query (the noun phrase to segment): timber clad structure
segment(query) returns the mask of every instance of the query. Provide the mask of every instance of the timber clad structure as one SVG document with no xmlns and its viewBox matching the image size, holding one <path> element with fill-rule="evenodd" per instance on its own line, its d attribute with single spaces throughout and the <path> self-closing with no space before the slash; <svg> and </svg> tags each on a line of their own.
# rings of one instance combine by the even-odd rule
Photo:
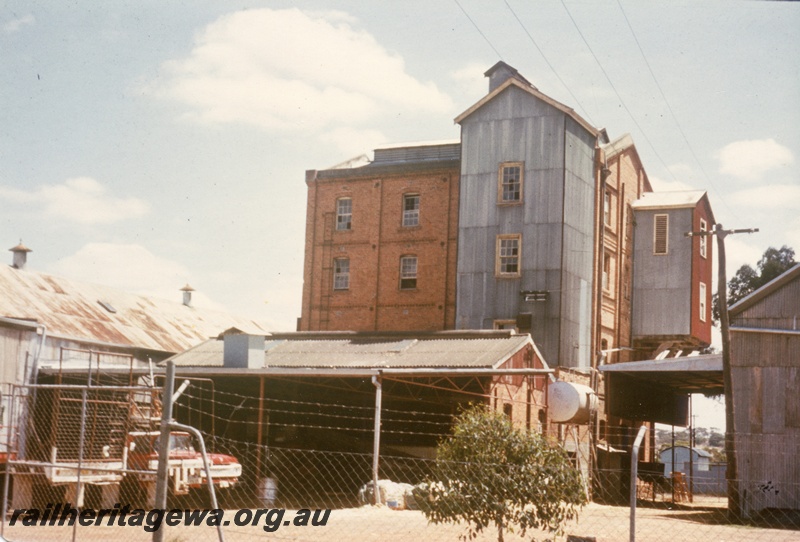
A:
<svg viewBox="0 0 800 542">
<path fill-rule="evenodd" d="M 764 509 L 779 509 L 800 510 L 800 465 L 797 454 L 800 449 L 800 402 L 796 396 L 800 385 L 800 329 L 797 324 L 800 313 L 800 264 L 791 269 L 730 307 L 731 353 L 731 373 L 733 384 L 735 440 L 740 493 L 742 497 L 743 513 L 753 515 Z"/>
<path fill-rule="evenodd" d="M 541 93 L 509 66 L 499 62 L 487 72 L 490 93 L 456 119 L 461 126 L 462 146 L 456 323 L 458 329 L 489 329 L 513 323 L 518 330 L 532 333 L 545 358 L 557 366 L 589 368 L 592 356 L 593 242 L 596 216 L 593 202 L 596 189 L 595 147 L 601 133 L 570 109 Z M 503 174 L 516 167 L 520 189 L 515 198 L 502 197 Z M 503 270 L 510 258 L 513 268 Z"/>
<path fill-rule="evenodd" d="M 698 236 L 688 237 L 684 234 L 693 231 L 710 231 L 715 221 L 706 192 L 700 191 L 677 191 L 647 194 L 632 205 L 635 215 L 635 263 L 633 291 L 633 335 L 636 346 L 645 349 L 655 349 L 668 344 L 676 348 L 704 347 L 710 345 L 712 320 L 711 309 L 712 244 L 707 237 Z"/>
</svg>

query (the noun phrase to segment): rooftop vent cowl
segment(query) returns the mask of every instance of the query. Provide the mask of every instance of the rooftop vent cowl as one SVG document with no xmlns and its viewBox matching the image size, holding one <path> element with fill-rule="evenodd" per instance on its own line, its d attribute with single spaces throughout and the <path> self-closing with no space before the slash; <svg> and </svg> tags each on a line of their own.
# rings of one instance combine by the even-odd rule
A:
<svg viewBox="0 0 800 542">
<path fill-rule="evenodd" d="M 196 290 L 187 283 L 184 287 L 179 290 L 183 292 L 183 305 L 190 307 L 192 306 L 192 292 Z"/>
<path fill-rule="evenodd" d="M 27 261 L 27 253 L 33 251 L 22 244 L 22 240 L 20 240 L 20 243 L 16 246 L 9 249 L 13 254 L 12 268 L 13 267 L 21 270 L 25 269 Z"/>
</svg>

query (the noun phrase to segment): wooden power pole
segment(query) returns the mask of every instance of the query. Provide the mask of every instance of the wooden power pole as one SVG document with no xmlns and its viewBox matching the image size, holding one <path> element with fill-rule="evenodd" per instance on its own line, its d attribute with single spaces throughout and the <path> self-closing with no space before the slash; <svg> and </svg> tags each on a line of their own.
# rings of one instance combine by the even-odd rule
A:
<svg viewBox="0 0 800 542">
<path fill-rule="evenodd" d="M 687 237 L 698 236 L 716 236 L 718 249 L 718 296 L 722 342 L 722 350 L 725 408 L 726 430 L 725 441 L 727 493 L 728 499 L 728 517 L 733 522 L 739 522 L 741 518 L 741 503 L 734 437 L 734 415 L 735 411 L 731 370 L 729 321 L 727 299 L 726 256 L 724 238 L 731 234 L 759 232 L 759 229 L 744 229 L 724 230 L 721 223 L 717 223 L 711 231 L 695 231 L 686 233 Z"/>
</svg>

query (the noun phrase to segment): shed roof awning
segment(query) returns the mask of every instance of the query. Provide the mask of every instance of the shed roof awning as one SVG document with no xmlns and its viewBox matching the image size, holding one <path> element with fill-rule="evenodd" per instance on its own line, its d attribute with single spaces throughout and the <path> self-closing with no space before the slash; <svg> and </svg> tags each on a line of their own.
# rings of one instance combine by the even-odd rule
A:
<svg viewBox="0 0 800 542">
<path fill-rule="evenodd" d="M 618 374 L 660 386 L 676 393 L 722 394 L 724 390 L 722 354 L 717 354 L 697 356 L 640 361 L 613 364 L 600 367 L 600 371 L 607 374 Z"/>
<path fill-rule="evenodd" d="M 488 375 L 537 372 L 541 374 L 552 372 L 539 353 L 530 336 L 506 331 L 477 330 L 472 331 L 405 332 L 310 332 L 274 333 L 265 339 L 263 361 L 248 369 L 237 368 L 225 364 L 224 338 L 212 339 L 171 357 L 181 374 L 187 373 L 211 375 L 238 374 L 329 376 L 361 376 L 380 373 L 427 375 L 455 374 Z M 532 349 L 542 369 L 502 367 L 516 354 L 527 348 Z"/>
</svg>

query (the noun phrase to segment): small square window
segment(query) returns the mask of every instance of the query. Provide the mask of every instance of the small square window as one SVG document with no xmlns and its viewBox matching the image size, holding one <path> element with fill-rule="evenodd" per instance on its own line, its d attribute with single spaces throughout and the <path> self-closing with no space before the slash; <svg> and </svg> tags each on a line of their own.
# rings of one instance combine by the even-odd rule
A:
<svg viewBox="0 0 800 542">
<path fill-rule="evenodd" d="M 520 255 L 521 235 L 515 234 L 513 235 L 502 235 L 497 237 L 496 256 L 496 272 L 497 276 L 520 276 Z"/>
<path fill-rule="evenodd" d="M 350 230 L 352 225 L 352 198 L 341 198 L 337 200 L 336 217 L 336 229 L 341 231 L 344 230 Z"/>
<path fill-rule="evenodd" d="M 350 271 L 349 258 L 338 258 L 334 260 L 333 287 L 334 290 L 349 290 L 349 277 Z"/>
<path fill-rule="evenodd" d="M 523 164 L 518 162 L 516 163 L 505 163 L 500 165 L 498 179 L 498 199 L 499 203 L 517 203 L 522 201 L 523 173 Z"/>
<path fill-rule="evenodd" d="M 413 227 L 419 225 L 420 207 L 420 196 L 416 194 L 403 195 L 403 210 L 402 223 L 403 227 Z"/>
<path fill-rule="evenodd" d="M 415 289 L 417 286 L 417 272 L 418 262 L 416 256 L 403 256 L 400 260 L 400 289 Z"/>
</svg>

